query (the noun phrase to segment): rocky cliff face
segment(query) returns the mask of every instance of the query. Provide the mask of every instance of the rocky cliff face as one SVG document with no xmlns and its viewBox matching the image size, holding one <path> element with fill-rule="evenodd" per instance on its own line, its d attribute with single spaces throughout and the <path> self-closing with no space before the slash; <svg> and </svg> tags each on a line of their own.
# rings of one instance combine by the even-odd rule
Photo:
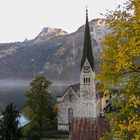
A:
<svg viewBox="0 0 140 140">
<path fill-rule="evenodd" d="M 46 27 L 44 28 L 43 29 L 35 39 L 36 42 L 41 42 L 42 41 L 43 42 L 55 37 L 60 36 L 68 35 L 68 33 L 67 32 L 62 30 L 63 29 L 58 29 L 56 28 L 54 29 Z"/>
<path fill-rule="evenodd" d="M 69 34 L 61 29 L 43 28 L 43 29 L 35 39 L 31 40 L 26 40 L 23 42 L 19 42 L 3 44 L 0 44 L 0 78 L 31 78 L 38 75 L 42 74 L 47 76 L 48 78 L 56 80 L 75 80 L 79 79 L 80 64 L 81 56 L 82 58 L 82 53 L 84 34 L 84 25 L 83 25 L 75 32 L 71 34 Z M 101 42 L 103 38 L 109 31 L 108 27 L 105 20 L 103 19 L 95 19 L 90 22 L 90 27 L 92 42 L 93 50 L 95 58 L 95 62 L 97 65 L 97 69 L 98 67 L 99 57 L 99 53 L 101 50 Z"/>
</svg>

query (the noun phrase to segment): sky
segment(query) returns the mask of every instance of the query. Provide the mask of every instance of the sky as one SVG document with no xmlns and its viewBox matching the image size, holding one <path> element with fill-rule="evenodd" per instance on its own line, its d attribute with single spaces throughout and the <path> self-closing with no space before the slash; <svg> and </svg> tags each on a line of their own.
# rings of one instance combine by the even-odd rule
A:
<svg viewBox="0 0 140 140">
<path fill-rule="evenodd" d="M 38 35 L 44 27 L 59 28 L 63 29 L 69 33 L 76 31 L 79 27 L 85 23 L 85 13 L 86 5 L 88 6 L 89 16 L 89 21 L 95 18 L 105 18 L 99 14 L 101 13 L 105 14 L 108 10 L 113 10 L 119 4 L 123 5 L 122 4 L 126 2 L 126 0 L 0 0 L 0 43 L 11 42 L 19 41 L 23 41 L 27 38 L 28 39 L 32 39 Z"/>
</svg>

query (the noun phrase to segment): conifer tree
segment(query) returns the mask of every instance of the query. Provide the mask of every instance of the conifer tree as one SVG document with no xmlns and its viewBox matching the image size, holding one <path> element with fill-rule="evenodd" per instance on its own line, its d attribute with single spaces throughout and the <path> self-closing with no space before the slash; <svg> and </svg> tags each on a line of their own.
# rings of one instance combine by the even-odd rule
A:
<svg viewBox="0 0 140 140">
<path fill-rule="evenodd" d="M 12 105 L 14 104 L 12 103 L 8 105 L 7 105 L 4 111 L 2 112 L 0 120 L 0 139 L 3 140 L 19 140 L 20 132 L 18 127 L 19 125 L 19 120 L 20 114 L 19 116 L 19 111 L 16 110 L 16 106 Z"/>
</svg>

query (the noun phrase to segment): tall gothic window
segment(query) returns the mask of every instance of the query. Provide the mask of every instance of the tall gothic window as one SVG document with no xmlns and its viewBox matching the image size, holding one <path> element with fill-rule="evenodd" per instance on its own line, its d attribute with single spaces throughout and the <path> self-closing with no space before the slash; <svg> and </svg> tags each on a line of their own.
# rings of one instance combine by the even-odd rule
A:
<svg viewBox="0 0 140 140">
<path fill-rule="evenodd" d="M 68 110 L 68 123 L 72 123 L 73 117 L 73 110 L 74 109 L 70 108 Z"/>
<path fill-rule="evenodd" d="M 69 101 L 72 101 L 72 95 L 70 93 L 69 97 Z"/>
</svg>

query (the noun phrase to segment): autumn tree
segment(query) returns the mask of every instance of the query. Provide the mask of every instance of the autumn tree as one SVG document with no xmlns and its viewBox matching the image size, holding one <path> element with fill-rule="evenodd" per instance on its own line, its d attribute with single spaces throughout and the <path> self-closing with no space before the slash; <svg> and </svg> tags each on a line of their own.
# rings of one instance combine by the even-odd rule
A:
<svg viewBox="0 0 140 140">
<path fill-rule="evenodd" d="M 106 14 L 107 21 L 109 25 L 111 32 L 104 38 L 103 45 L 103 50 L 101 53 L 101 63 L 100 65 L 101 71 L 97 78 L 101 80 L 105 84 L 104 90 L 109 89 L 109 90 L 114 87 L 119 89 L 119 93 L 114 102 L 116 106 L 119 110 L 116 112 L 107 115 L 111 123 L 111 127 L 112 131 L 106 135 L 106 139 L 111 137 L 115 137 L 121 139 L 132 139 L 139 140 L 140 138 L 140 100 L 140 0 L 130 0 L 126 3 L 125 3 L 123 9 L 120 5 L 115 11 L 111 11 Z"/>
<path fill-rule="evenodd" d="M 28 117 L 30 121 L 30 125 L 29 134 L 31 136 L 33 136 L 38 140 L 43 136 L 43 133 L 50 129 L 52 129 L 54 120 L 55 118 L 55 114 L 53 111 L 53 106 L 51 102 L 51 96 L 48 91 L 48 88 L 51 83 L 49 80 L 42 76 L 38 76 L 40 77 L 36 77 L 31 83 L 30 86 L 30 90 L 25 94 L 27 99 L 26 100 L 24 107 L 24 111 L 26 112 L 26 116 Z"/>
<path fill-rule="evenodd" d="M 16 106 L 12 105 L 14 104 L 12 103 L 8 105 L 7 105 L 5 109 L 1 114 L 0 123 L 0 139 L 3 140 L 19 140 L 20 135 L 19 126 L 19 120 L 20 114 L 19 116 L 19 111 L 16 110 Z"/>
</svg>

